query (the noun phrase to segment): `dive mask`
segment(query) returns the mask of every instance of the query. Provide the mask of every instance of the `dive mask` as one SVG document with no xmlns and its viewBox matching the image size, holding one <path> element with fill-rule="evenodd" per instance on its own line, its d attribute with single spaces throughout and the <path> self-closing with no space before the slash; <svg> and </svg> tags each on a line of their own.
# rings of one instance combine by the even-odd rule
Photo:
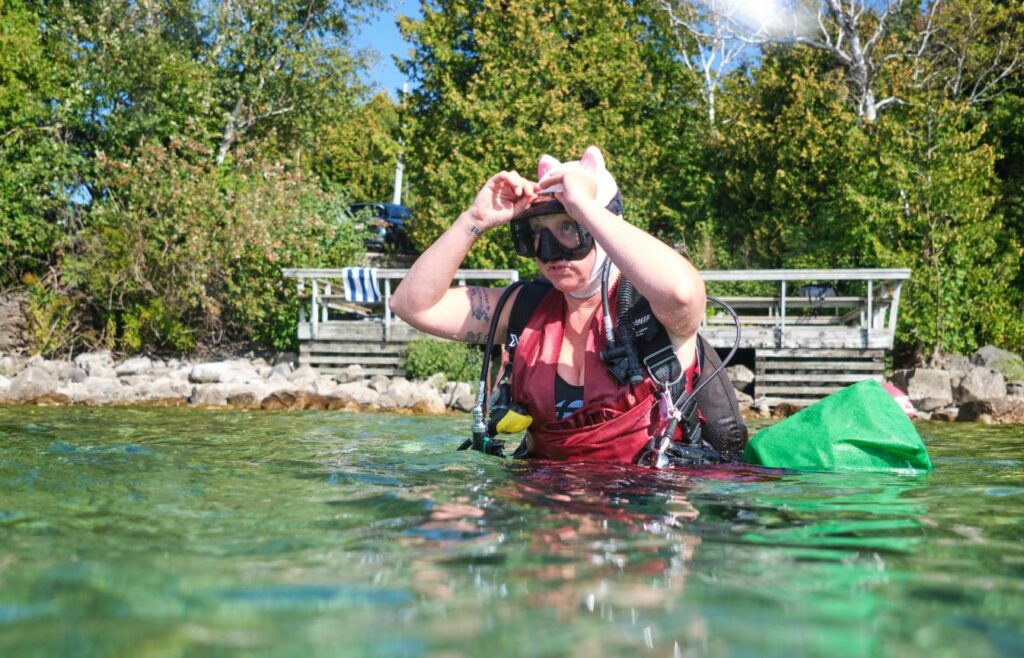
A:
<svg viewBox="0 0 1024 658">
<path fill-rule="evenodd" d="M 528 257 L 535 257 L 546 263 L 562 260 L 575 261 L 584 259 L 594 247 L 595 243 L 591 234 L 568 215 L 564 207 L 552 194 L 541 194 L 533 203 L 510 223 L 513 241 L 517 255 Z M 621 198 L 618 192 L 606 208 L 616 214 L 622 214 Z"/>
</svg>

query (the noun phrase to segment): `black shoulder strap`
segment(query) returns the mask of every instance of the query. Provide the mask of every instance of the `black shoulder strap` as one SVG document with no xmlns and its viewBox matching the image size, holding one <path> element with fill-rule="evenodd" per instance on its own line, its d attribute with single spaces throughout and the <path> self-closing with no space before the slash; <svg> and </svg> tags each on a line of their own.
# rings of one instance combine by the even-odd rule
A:
<svg viewBox="0 0 1024 658">
<path fill-rule="evenodd" d="M 667 331 L 654 315 L 646 298 L 639 295 L 629 312 L 633 331 L 636 338 L 636 348 L 638 355 L 652 377 L 659 383 L 668 387 L 674 400 L 685 390 L 685 369 L 679 362 L 673 345 Z"/>
<path fill-rule="evenodd" d="M 532 281 L 522 285 L 518 295 L 513 303 L 510 313 L 505 343 L 505 349 L 508 355 L 508 362 L 511 363 L 514 357 L 520 335 L 543 297 L 551 290 L 552 284 L 542 277 L 538 277 Z"/>
</svg>

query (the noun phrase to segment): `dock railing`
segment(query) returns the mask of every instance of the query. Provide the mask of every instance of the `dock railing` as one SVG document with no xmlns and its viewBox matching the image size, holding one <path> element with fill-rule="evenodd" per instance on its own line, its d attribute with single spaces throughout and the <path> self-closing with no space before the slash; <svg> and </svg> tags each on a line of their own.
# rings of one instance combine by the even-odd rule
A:
<svg viewBox="0 0 1024 658">
<path fill-rule="evenodd" d="M 333 372 L 355 364 L 362 366 L 367 374 L 404 375 L 401 365 L 406 344 L 413 339 L 427 337 L 392 315 L 389 303 L 394 286 L 407 275 L 409 269 L 377 268 L 375 272 L 382 300 L 375 304 L 359 303 L 347 300 L 344 294 L 344 281 L 348 269 L 287 268 L 283 270 L 283 276 L 295 280 L 301 302 L 297 331 L 300 351 L 299 362 L 313 366 L 322 372 Z M 474 283 L 486 284 L 501 281 L 513 282 L 519 279 L 519 271 L 512 269 L 458 269 L 454 279 L 459 286 Z"/>
<path fill-rule="evenodd" d="M 346 269 L 285 268 L 281 271 L 286 278 L 296 279 L 299 298 L 307 302 L 300 308 L 299 327 L 299 339 L 318 339 L 320 335 L 320 324 L 330 322 L 331 310 L 358 314 L 366 309 L 364 305 L 347 300 L 343 292 L 344 286 L 343 281 L 347 273 Z M 383 310 L 381 318 L 386 341 L 389 337 L 393 319 L 389 303 L 392 292 L 392 283 L 404 279 L 409 270 L 378 268 L 375 273 L 381 290 Z M 462 287 L 469 281 L 518 281 L 519 271 L 511 269 L 495 269 L 481 270 L 459 269 L 453 279 Z M 308 331 L 302 331 L 305 324 L 309 325 Z"/>
<path fill-rule="evenodd" d="M 757 395 L 803 405 L 842 386 L 866 378 L 882 379 L 886 351 L 893 349 L 902 285 L 911 275 L 910 269 L 788 269 L 784 270 L 708 270 L 702 272 L 709 294 L 722 298 L 735 309 L 741 322 L 742 336 L 740 348 L 753 349 Z M 426 336 L 392 315 L 388 304 L 395 284 L 407 275 L 408 269 L 376 269 L 382 300 L 377 305 L 355 304 L 345 299 L 343 281 L 346 269 L 296 269 L 284 269 L 284 276 L 295 280 L 302 303 L 297 332 L 300 344 L 300 361 L 329 373 L 357 363 L 369 374 L 402 374 L 401 365 L 407 343 Z M 709 303 L 701 332 L 715 348 L 728 349 L 733 345 L 735 334 L 731 318 Z M 514 269 L 476 270 L 457 270 L 455 280 L 460 285 L 517 281 L 520 274 Z"/>
<path fill-rule="evenodd" d="M 708 270 L 702 272 L 709 294 L 720 297 L 737 311 L 744 334 L 743 347 L 764 348 L 806 348 L 893 349 L 902 284 L 912 275 L 910 269 L 780 269 L 776 270 Z M 714 314 L 716 306 L 709 303 L 703 332 L 717 348 L 732 345 L 731 317 Z M 760 296 L 723 293 L 723 283 L 770 283 L 775 286 L 776 294 Z"/>
</svg>

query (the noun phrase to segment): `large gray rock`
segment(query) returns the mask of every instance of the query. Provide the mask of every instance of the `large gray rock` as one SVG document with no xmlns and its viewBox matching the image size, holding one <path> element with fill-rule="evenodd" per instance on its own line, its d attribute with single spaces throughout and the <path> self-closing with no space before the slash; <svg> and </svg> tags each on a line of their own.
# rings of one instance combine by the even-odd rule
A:
<svg viewBox="0 0 1024 658">
<path fill-rule="evenodd" d="M 447 376 L 443 373 L 436 373 L 425 380 L 424 383 L 438 393 L 442 393 L 445 389 L 448 383 Z"/>
<path fill-rule="evenodd" d="M 1007 394 L 1007 390 L 1003 374 L 984 366 L 975 366 L 963 377 L 957 390 L 957 396 L 959 404 L 975 401 L 990 401 L 1005 398 Z"/>
<path fill-rule="evenodd" d="M 994 400 L 976 400 L 968 402 L 960 406 L 957 421 L 976 422 L 986 423 L 985 417 L 988 417 L 989 424 L 993 417 L 1003 414 L 1011 410 L 1015 406 L 1011 403 L 1002 399 Z"/>
<path fill-rule="evenodd" d="M 189 404 L 197 406 L 226 406 L 227 402 L 228 392 L 225 386 L 218 384 L 197 384 L 193 389 L 189 398 Z"/>
<path fill-rule="evenodd" d="M 316 370 L 308 365 L 303 365 L 293 371 L 288 377 L 294 389 L 301 392 L 312 393 L 315 389 L 320 376 Z"/>
<path fill-rule="evenodd" d="M 342 369 L 334 375 L 338 383 L 344 383 L 362 380 L 365 376 L 365 369 L 360 365 L 354 364 Z"/>
<path fill-rule="evenodd" d="M 909 398 L 916 408 L 923 411 L 930 411 L 948 406 L 953 403 L 953 399 L 950 375 L 943 370 L 919 368 L 900 370 L 895 371 L 892 379 L 894 384 L 901 389 L 907 392 Z"/>
<path fill-rule="evenodd" d="M 280 363 L 275 365 L 271 368 L 266 376 L 269 377 L 277 376 L 288 379 L 294 370 L 290 364 L 286 362 L 284 363 Z"/>
<path fill-rule="evenodd" d="M 309 365 L 302 365 L 292 371 L 289 375 L 289 379 L 294 382 L 309 379 L 315 380 L 319 373 L 314 368 Z"/>
<path fill-rule="evenodd" d="M 139 385 L 139 391 L 141 399 L 152 401 L 160 400 L 187 399 L 192 395 L 192 387 L 186 380 L 164 376 L 155 380 Z"/>
<path fill-rule="evenodd" d="M 379 402 L 380 405 L 394 408 L 411 408 L 414 404 L 421 396 L 425 395 L 427 390 L 433 390 L 428 386 L 418 386 L 401 377 L 396 377 L 390 381 L 388 388 L 382 393 Z"/>
<path fill-rule="evenodd" d="M 410 407 L 414 411 L 418 413 L 442 414 L 447 412 L 447 408 L 441 395 L 434 387 L 427 385 L 423 385 L 418 388 L 416 398 Z"/>
<path fill-rule="evenodd" d="M 333 397 L 338 395 L 338 383 L 333 376 L 327 375 L 319 375 L 311 389 L 310 392 L 319 395 L 329 397 Z"/>
<path fill-rule="evenodd" d="M 87 379 L 88 375 L 84 370 L 77 366 L 70 363 L 64 363 L 58 369 L 57 376 L 60 382 L 65 382 L 82 383 Z"/>
<path fill-rule="evenodd" d="M 23 368 L 26 360 L 25 358 L 12 355 L 5 355 L 0 358 L 0 374 L 9 377 L 15 377 Z"/>
<path fill-rule="evenodd" d="M 388 376 L 378 374 L 371 377 L 368 383 L 369 387 L 381 393 L 386 392 L 390 386 L 391 382 L 391 378 L 387 377 Z"/>
<path fill-rule="evenodd" d="M 11 380 L 7 377 L 3 375 L 0 375 L 0 399 L 3 399 L 6 393 L 9 389 L 11 384 Z"/>
<path fill-rule="evenodd" d="M 997 371 L 1004 375 L 1005 379 L 1009 381 L 1015 381 L 1024 380 L 1024 358 L 1012 352 L 1006 351 L 991 345 L 986 345 L 975 352 L 971 359 L 974 364 L 981 365 Z"/>
<path fill-rule="evenodd" d="M 56 378 L 60 367 L 66 362 L 45 359 L 43 356 L 35 355 L 29 358 L 25 363 L 25 369 L 32 368 L 42 370 Z"/>
<path fill-rule="evenodd" d="M 53 372 L 43 365 L 37 363 L 30 365 L 13 379 L 6 393 L 6 398 L 17 401 L 29 401 L 49 395 L 56 392 L 59 386 L 59 381 Z"/>
<path fill-rule="evenodd" d="M 115 373 L 120 377 L 124 377 L 144 375 L 150 373 L 154 368 L 154 362 L 148 357 L 144 356 L 129 358 L 115 367 Z"/>
<path fill-rule="evenodd" d="M 727 367 L 726 371 L 733 386 L 738 391 L 743 391 L 748 392 L 755 380 L 755 373 L 745 366 L 741 364 L 733 366 Z"/>
<path fill-rule="evenodd" d="M 338 395 L 347 402 L 352 402 L 358 405 L 363 406 L 375 405 L 380 397 L 379 393 L 362 382 L 348 382 L 338 386 L 337 391 Z"/>
<path fill-rule="evenodd" d="M 101 405 L 120 403 L 126 401 L 130 394 L 122 385 L 119 379 L 113 376 L 107 378 L 91 377 L 84 382 L 69 382 L 59 388 L 58 392 L 68 396 L 71 402 L 76 404 Z"/>
<path fill-rule="evenodd" d="M 938 353 L 931 359 L 929 367 L 935 369 L 940 369 L 946 371 L 950 376 L 952 389 L 956 390 L 964 376 L 975 366 L 968 357 L 960 354 L 952 353 Z"/>
<path fill-rule="evenodd" d="M 273 362 L 274 365 L 285 364 L 289 364 L 293 366 L 297 365 L 298 361 L 298 354 L 291 352 L 281 352 L 274 357 Z"/>
<path fill-rule="evenodd" d="M 470 384 L 463 382 L 448 382 L 445 387 L 443 397 L 448 407 L 460 411 L 471 411 L 475 403 L 475 395 Z"/>
<path fill-rule="evenodd" d="M 102 376 L 114 376 L 114 360 L 110 351 L 101 351 L 99 352 L 78 354 L 74 359 L 74 363 L 91 377 Z"/>
<path fill-rule="evenodd" d="M 200 363 L 193 366 L 189 374 L 189 381 L 196 384 L 238 383 L 258 380 L 262 378 L 251 365 L 243 360 L 224 361 Z"/>
</svg>

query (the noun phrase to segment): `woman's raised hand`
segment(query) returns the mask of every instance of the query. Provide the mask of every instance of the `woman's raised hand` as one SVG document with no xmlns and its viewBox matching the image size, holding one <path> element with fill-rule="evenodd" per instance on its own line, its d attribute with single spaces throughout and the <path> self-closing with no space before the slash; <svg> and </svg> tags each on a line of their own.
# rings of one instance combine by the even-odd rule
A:
<svg viewBox="0 0 1024 658">
<path fill-rule="evenodd" d="M 556 187 L 555 198 L 562 203 L 569 215 L 579 222 L 584 214 L 582 209 L 585 205 L 594 201 L 596 197 L 597 185 L 595 179 L 590 175 L 582 171 L 570 169 L 563 169 L 550 172 L 543 177 L 541 181 L 545 190 L 552 187 Z"/>
<path fill-rule="evenodd" d="M 507 223 L 516 215 L 525 209 L 536 198 L 538 189 L 537 183 L 527 180 L 515 171 L 502 171 L 490 178 L 478 193 L 468 212 L 478 229 L 482 231 Z"/>
</svg>

